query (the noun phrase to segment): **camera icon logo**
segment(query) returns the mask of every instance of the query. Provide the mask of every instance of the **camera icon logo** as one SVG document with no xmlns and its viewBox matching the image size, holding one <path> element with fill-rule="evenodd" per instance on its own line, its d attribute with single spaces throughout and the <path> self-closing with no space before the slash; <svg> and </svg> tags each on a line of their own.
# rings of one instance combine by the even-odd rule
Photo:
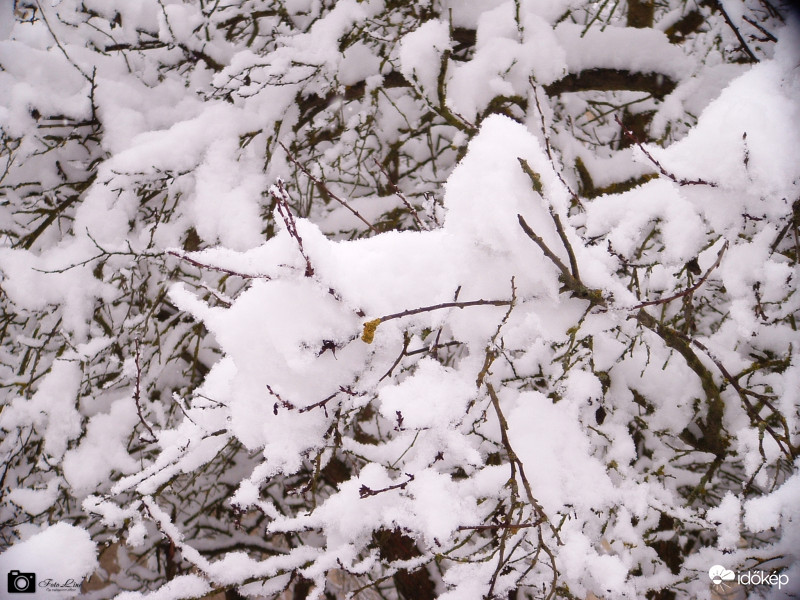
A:
<svg viewBox="0 0 800 600">
<path fill-rule="evenodd" d="M 13 570 L 8 573 L 7 588 L 9 593 L 35 593 L 36 573 L 25 573 Z"/>
</svg>

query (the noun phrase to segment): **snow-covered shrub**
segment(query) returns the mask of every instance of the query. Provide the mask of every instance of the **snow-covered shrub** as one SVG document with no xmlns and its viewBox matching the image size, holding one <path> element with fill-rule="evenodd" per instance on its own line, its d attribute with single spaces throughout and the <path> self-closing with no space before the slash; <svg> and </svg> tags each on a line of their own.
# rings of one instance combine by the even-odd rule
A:
<svg viewBox="0 0 800 600">
<path fill-rule="evenodd" d="M 692 598 L 710 594 L 709 566 L 771 569 L 799 582 L 797 510 L 800 383 L 797 276 L 800 178 L 800 31 L 785 7 L 764 2 L 684 3 L 491 2 L 267 1 L 210 2 L 62 0 L 58 5 L 14 3 L 16 22 L 0 45 L 0 240 L 0 381 L 4 394 L 0 417 L 2 568 L 79 578 L 116 561 L 83 587 L 86 597 L 189 598 L 224 592 L 263 597 L 500 598 Z"/>
</svg>

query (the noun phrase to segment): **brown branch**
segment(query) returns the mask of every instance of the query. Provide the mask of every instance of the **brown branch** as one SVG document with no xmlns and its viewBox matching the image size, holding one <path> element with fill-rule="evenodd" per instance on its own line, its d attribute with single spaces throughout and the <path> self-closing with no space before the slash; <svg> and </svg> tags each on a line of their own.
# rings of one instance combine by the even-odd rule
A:
<svg viewBox="0 0 800 600">
<path fill-rule="evenodd" d="M 656 99 L 660 100 L 673 91 L 677 84 L 666 75 L 659 73 L 636 73 L 629 71 L 605 68 L 585 70 L 576 74 L 572 73 L 544 87 L 547 96 L 554 96 L 570 92 L 578 92 L 594 90 L 611 91 L 640 91 L 652 94 Z"/>
<path fill-rule="evenodd" d="M 295 409 L 295 405 L 288 401 L 283 399 L 278 393 L 273 390 L 269 384 L 266 384 L 267 389 L 270 394 L 277 400 L 273 407 L 273 413 L 277 416 L 279 406 L 291 410 Z"/>
<path fill-rule="evenodd" d="M 499 422 L 502 443 L 508 457 L 511 472 L 509 483 L 512 489 L 512 496 L 506 521 L 510 522 L 518 494 L 518 488 L 516 479 L 518 470 L 528 501 L 538 516 L 535 526 L 538 530 L 538 536 L 539 548 L 544 550 L 550 559 L 553 572 L 553 581 L 552 588 L 547 596 L 548 600 L 554 595 L 558 572 L 554 555 L 544 542 L 541 524 L 547 522 L 551 532 L 557 543 L 562 544 L 558 531 L 552 524 L 541 506 L 534 496 L 529 482 L 524 471 L 524 465 L 515 452 L 508 437 L 508 423 L 501 409 L 499 400 L 492 384 L 487 381 L 486 385 L 491 401 Z M 503 528 L 503 533 L 498 547 L 499 557 L 497 566 L 492 576 L 489 591 L 486 597 L 491 597 L 498 577 L 505 562 L 504 557 L 506 541 L 511 528 Z"/>
<path fill-rule="evenodd" d="M 327 404 L 331 400 L 335 398 L 341 391 L 337 391 L 329 396 L 322 400 L 307 406 L 300 408 L 298 412 L 301 413 L 309 412 L 315 408 L 322 407 L 324 411 L 326 417 L 328 417 Z"/>
<path fill-rule="evenodd" d="M 156 443 L 156 437 L 151 427 L 145 420 L 141 404 L 141 378 L 140 355 L 140 339 L 135 339 L 135 367 L 136 371 L 135 380 L 134 399 L 139 419 L 142 424 L 150 435 L 150 439 L 145 441 L 149 443 Z"/>
<path fill-rule="evenodd" d="M 734 389 L 737 393 L 745 406 L 746 410 L 753 421 L 762 424 L 765 430 L 770 434 L 781 449 L 792 461 L 800 454 L 800 448 L 795 447 L 791 444 L 788 426 L 784 418 L 771 402 L 769 396 L 761 394 L 742 388 L 735 377 L 733 377 L 719 359 L 702 343 L 694 339 L 678 334 L 691 344 L 704 352 Z M 748 396 L 755 397 L 771 410 L 774 414 L 778 416 L 784 429 L 784 436 L 779 436 L 765 420 L 759 415 L 758 411 L 751 403 Z M 789 449 L 783 449 L 784 442 Z"/>
<path fill-rule="evenodd" d="M 376 159 L 373 159 L 376 165 L 386 178 L 393 192 L 403 203 L 409 210 L 420 230 L 429 230 L 429 228 L 424 225 L 419 216 L 418 213 L 414 207 L 408 200 L 396 184 L 392 179 L 382 163 Z"/>
<path fill-rule="evenodd" d="M 491 401 L 493 407 L 497 415 L 500 426 L 501 440 L 511 463 L 515 465 L 519 472 L 528 501 L 531 505 L 541 521 L 549 523 L 549 520 L 542 506 L 534 496 L 529 481 L 525 475 L 523 463 L 515 453 L 508 437 L 508 423 L 500 407 L 499 399 L 493 386 L 489 381 L 486 385 Z M 561 543 L 558 533 L 551 523 L 550 527 L 553 534 L 560 545 Z"/>
<path fill-rule="evenodd" d="M 644 307 L 669 303 L 674 300 L 692 294 L 703 285 L 713 271 L 720 265 L 722 257 L 728 246 L 728 241 L 725 241 L 717 256 L 716 260 L 702 276 L 697 283 L 684 290 L 666 298 L 645 302 L 632 307 L 631 310 L 637 310 Z"/>
<path fill-rule="evenodd" d="M 382 489 L 374 490 L 363 484 L 359 489 L 359 494 L 362 499 L 373 496 L 396 489 L 405 489 L 409 483 L 415 479 L 413 474 L 405 473 L 408 478 L 408 480 L 399 484 L 393 485 Z"/>
<path fill-rule="evenodd" d="M 548 259 L 560 270 L 562 274 L 568 281 L 575 280 L 576 285 L 578 283 L 564 263 L 561 260 L 546 244 L 543 239 L 534 232 L 527 223 L 520 213 L 518 215 L 518 221 L 526 235 L 536 243 Z"/>
<path fill-rule="evenodd" d="M 200 262 L 186 255 L 173 250 L 167 250 L 166 254 L 173 256 L 194 266 L 199 268 L 211 270 L 246 279 L 264 279 L 268 280 L 272 278 L 268 275 L 258 274 L 247 274 L 216 266 Z"/>
<path fill-rule="evenodd" d="M 533 90 L 535 103 L 540 116 L 540 126 L 545 144 L 545 150 L 551 165 L 556 175 L 561 183 L 571 196 L 573 201 L 577 207 L 583 210 L 582 204 L 578 196 L 566 182 L 563 178 L 560 170 L 555 163 L 553 155 L 550 141 L 545 122 L 544 113 L 541 107 L 536 86 L 533 77 L 530 77 L 529 82 Z"/>
<path fill-rule="evenodd" d="M 449 302 L 402 311 L 374 319 L 365 323 L 363 327 L 362 340 L 366 343 L 372 343 L 375 331 L 380 324 L 386 321 L 422 313 L 449 308 L 458 308 L 462 309 L 466 307 L 477 306 L 507 306 L 512 304 L 512 300 L 489 300 L 479 299 L 481 300 L 458 302 Z"/>
<path fill-rule="evenodd" d="M 389 369 L 379 380 L 380 381 L 391 375 L 394 370 L 399 364 L 404 357 L 408 355 L 407 352 L 411 339 L 411 336 L 406 332 L 404 332 L 404 340 L 403 347 L 400 353 L 392 365 Z"/>
<path fill-rule="evenodd" d="M 493 525 L 467 526 L 460 526 L 456 529 L 460 531 L 473 530 L 479 531 L 503 529 L 509 529 L 512 531 L 519 529 L 537 527 L 544 521 L 541 518 L 532 523 L 516 523 L 508 524 L 508 523 Z"/>
<path fill-rule="evenodd" d="M 512 300 L 487 300 L 482 299 L 471 301 L 460 301 L 441 303 L 441 304 L 411 309 L 388 315 L 380 318 L 381 322 L 412 315 L 447 308 L 458 308 L 462 309 L 466 307 L 477 306 L 507 306 L 511 304 Z"/>
<path fill-rule="evenodd" d="M 290 152 L 282 142 L 278 143 L 284 151 L 291 162 L 296 166 L 321 189 L 325 191 L 329 196 L 348 210 L 368 227 L 370 231 L 377 234 L 379 231 L 347 202 L 336 195 L 321 181 L 309 172 Z"/>
<path fill-rule="evenodd" d="M 565 286 L 572 292 L 575 297 L 589 301 L 592 305 L 605 306 L 606 303 L 602 296 L 601 290 L 590 289 L 583 284 L 580 279 L 574 277 L 570 271 L 557 255 L 549 249 L 544 240 L 533 231 L 522 216 L 518 213 L 518 220 L 523 230 L 529 238 L 533 240 L 540 248 L 545 255 L 561 272 L 561 279 Z"/>
<path fill-rule="evenodd" d="M 724 403 L 720 391 L 711 374 L 692 349 L 693 340 L 681 333 L 661 323 L 643 309 L 639 309 L 634 318 L 642 325 L 652 331 L 662 339 L 666 345 L 679 353 L 684 359 L 689 367 L 698 377 L 706 397 L 708 408 L 705 423 L 698 423 L 703 434 L 702 443 L 689 443 L 697 449 L 712 453 L 719 456 L 726 452 L 730 442 L 723 432 L 723 422 Z M 685 435 L 681 438 L 689 438 Z"/>
<path fill-rule="evenodd" d="M 742 35 L 725 10 L 723 4 L 718 0 L 713 0 L 713 7 L 722 14 L 724 20 L 733 32 L 740 44 L 743 51 L 747 54 L 750 59 L 750 62 L 759 63 L 758 59 L 748 46 Z"/>
<path fill-rule="evenodd" d="M 659 171 L 662 175 L 681 186 L 690 185 L 706 185 L 712 187 L 717 187 L 716 183 L 707 181 L 702 179 L 689 180 L 684 178 L 680 179 L 672 173 L 667 171 L 655 157 L 646 149 L 641 141 L 636 134 L 625 126 L 618 116 L 615 116 L 615 120 L 622 129 L 624 136 L 634 142 L 647 158 Z"/>
<path fill-rule="evenodd" d="M 304 273 L 305 277 L 312 277 L 315 272 L 312 266 L 309 258 L 304 249 L 303 241 L 296 227 L 296 222 L 289 206 L 289 196 L 283 185 L 282 179 L 278 178 L 275 186 L 270 187 L 270 193 L 275 201 L 277 210 L 283 220 L 289 234 L 297 243 L 300 253 L 305 261 L 306 267 Z"/>
<path fill-rule="evenodd" d="M 766 41 L 777 42 L 777 38 L 767 30 L 761 25 L 747 16 L 745 15 L 742 19 L 756 28 L 763 33 L 766 37 Z"/>
<path fill-rule="evenodd" d="M 446 98 L 446 78 L 451 51 L 446 49 L 442 55 L 437 81 L 437 94 L 438 106 L 433 107 L 436 112 L 447 121 L 447 123 L 466 133 L 471 136 L 477 133 L 477 127 L 471 124 L 463 116 L 453 112 L 447 105 Z"/>
<path fill-rule="evenodd" d="M 547 208 L 553 220 L 558 234 L 568 254 L 572 276 L 578 281 L 580 278 L 576 258 L 572 247 L 567 237 L 559 216 L 554 211 L 552 207 L 548 204 Z M 534 191 L 542 195 L 543 189 L 540 180 L 539 175 L 533 171 L 529 164 L 523 158 L 517 158 L 523 170 L 531 180 Z"/>
</svg>

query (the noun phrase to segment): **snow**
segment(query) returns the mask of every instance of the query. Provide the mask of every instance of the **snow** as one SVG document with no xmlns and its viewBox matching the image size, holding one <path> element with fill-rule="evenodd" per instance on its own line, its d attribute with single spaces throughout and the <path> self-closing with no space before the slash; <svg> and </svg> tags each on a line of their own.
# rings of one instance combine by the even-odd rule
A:
<svg viewBox="0 0 800 600">
<path fill-rule="evenodd" d="M 405 3 L 293 0 L 271 15 L 256 3 L 201 7 L 191 2 L 64 0 L 44 9 L 49 21 L 0 26 L 0 273 L 2 312 L 0 454 L 7 463 L 0 520 L 9 531 L 2 566 L 48 578 L 83 579 L 97 567 L 95 543 L 119 540 L 124 567 L 103 595 L 170 600 L 216 593 L 221 585 L 276 596 L 302 575 L 321 598 L 331 572 L 388 585 L 398 569 L 427 568 L 444 600 L 508 596 L 518 585 L 548 595 L 553 579 L 576 598 L 641 598 L 670 586 L 689 598 L 708 594 L 707 565 L 783 556 L 782 568 L 798 558 L 798 466 L 794 459 L 800 374 L 795 206 L 800 178 L 799 29 L 770 20 L 779 43 L 758 42 L 759 64 L 734 64 L 734 37 L 717 14 L 680 45 L 663 32 L 683 14 L 675 2 L 657 8 L 658 28 L 632 29 L 608 4 L 564 0 L 451 0 L 426 7 Z M 664 100 L 629 91 L 547 94 L 548 84 L 594 68 L 660 75 L 678 84 Z M 625 105 L 636 115 L 654 114 L 646 145 L 618 149 L 619 129 L 611 119 Z M 597 189 L 646 178 L 628 191 L 578 199 L 575 158 L 585 163 Z M 397 231 L 371 231 L 296 168 L 295 159 L 377 227 L 400 224 Z M 391 560 L 375 533 L 398 530 L 413 542 L 412 558 Z M 681 574 L 672 573 L 653 543 L 675 539 L 686 550 Z M 181 573 L 165 582 L 161 546 L 175 546 Z M 386 174 L 419 209 L 419 221 L 400 211 Z M 277 180 L 286 188 L 290 205 L 268 215 Z M 737 24 L 753 13 L 746 4 L 725 1 Z M 711 416 L 718 399 L 724 405 L 719 433 Z M 462 47 L 468 31 L 475 30 L 475 46 Z M 715 453 L 724 465 L 707 472 Z"/>
<path fill-rule="evenodd" d="M 591 28 L 587 31 L 584 25 L 563 22 L 553 30 L 561 46 L 565 49 L 567 67 L 570 73 L 576 73 L 595 68 L 608 68 L 627 71 L 634 73 L 660 73 L 673 79 L 677 79 L 687 75 L 691 64 L 689 60 L 677 46 L 670 43 L 665 33 L 653 29 L 621 27 Z M 628 50 L 632 48 L 636 48 L 636 53 Z"/>
<path fill-rule="evenodd" d="M 39 427 L 43 427 L 45 432 L 44 452 L 54 460 L 60 461 L 67 449 L 67 444 L 81 434 L 81 418 L 75 406 L 81 382 L 81 369 L 77 363 L 68 361 L 55 361 L 50 371 L 45 377 L 40 387 L 31 399 L 27 400 L 22 397 L 12 398 L 10 409 L 0 413 L 0 427 L 9 431 L 32 423 Z"/>
<path fill-rule="evenodd" d="M 436 19 L 432 19 L 410 33 L 406 34 L 401 41 L 399 55 L 401 71 L 408 80 L 414 82 L 425 91 L 432 102 L 438 102 L 436 96 L 437 82 L 441 66 L 442 54 L 450 48 L 449 28 L 447 23 Z"/>
<path fill-rule="evenodd" d="M 741 538 L 740 527 L 741 500 L 737 496 L 729 491 L 717 506 L 707 511 L 706 518 L 714 524 L 718 537 L 717 546 L 722 549 L 733 549 L 737 547 Z"/>
<path fill-rule="evenodd" d="M 47 487 L 42 489 L 22 488 L 16 488 L 9 491 L 6 498 L 11 502 L 20 507 L 27 513 L 31 515 L 38 515 L 46 510 L 55 503 L 58 496 L 59 488 L 63 485 L 63 481 L 59 478 L 54 478 L 47 482 Z"/>
<path fill-rule="evenodd" d="M 567 506 L 574 506 L 582 511 L 603 506 L 615 502 L 617 495 L 603 465 L 597 459 L 587 458 L 589 442 L 579 427 L 576 404 L 565 401 L 556 404 L 538 392 L 519 394 L 516 407 L 508 414 L 509 428 L 509 439 L 515 451 L 525 465 L 525 471 L 535 495 L 547 513 L 552 514 L 565 510 Z M 585 490 L 592 490 L 591 496 L 586 494 Z"/>
<path fill-rule="evenodd" d="M 86 492 L 96 489 L 99 484 L 107 480 L 114 472 L 125 474 L 133 473 L 139 466 L 127 452 L 129 431 L 139 421 L 133 397 L 128 396 L 117 400 L 112 404 L 108 413 L 97 414 L 90 419 L 84 436 L 77 448 L 68 451 L 64 457 L 63 466 L 65 479 L 73 489 Z"/>
<path fill-rule="evenodd" d="M 353 85 L 374 75 L 380 73 L 381 62 L 379 57 L 373 54 L 369 47 L 362 43 L 356 43 L 345 50 L 343 54 L 342 61 L 339 67 L 339 80 L 342 85 L 349 86 Z"/>
<path fill-rule="evenodd" d="M 467 403 L 474 397 L 474 391 L 471 385 L 461 379 L 458 374 L 444 368 L 437 362 L 429 359 L 420 361 L 414 374 L 396 386 L 382 388 L 379 393 L 380 411 L 389 421 L 397 419 L 397 412 L 403 416 L 403 427 L 414 429 L 421 429 L 449 424 L 454 424 L 463 417 Z"/>
<path fill-rule="evenodd" d="M 116 600 L 177 600 L 183 598 L 196 598 L 208 594 L 212 589 L 209 583 L 203 578 L 197 575 L 180 575 L 153 592 L 148 593 L 128 592 L 124 592 L 116 596 Z"/>
<path fill-rule="evenodd" d="M 4 574 L 14 570 L 24 573 L 35 573 L 37 587 L 33 594 L 25 597 L 38 599 L 49 598 L 65 598 L 74 597 L 79 590 L 65 591 L 57 591 L 43 588 L 41 584 L 51 580 L 63 585 L 71 581 L 80 584 L 82 580 L 93 572 L 97 565 L 95 544 L 85 529 L 61 522 L 50 526 L 15 544 L 0 554 L 0 568 Z"/>
</svg>

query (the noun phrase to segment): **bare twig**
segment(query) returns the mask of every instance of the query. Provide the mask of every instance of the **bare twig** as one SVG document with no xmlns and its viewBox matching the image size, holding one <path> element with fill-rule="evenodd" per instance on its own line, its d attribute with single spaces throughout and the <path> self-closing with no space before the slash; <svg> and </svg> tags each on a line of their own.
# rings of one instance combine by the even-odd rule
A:
<svg viewBox="0 0 800 600">
<path fill-rule="evenodd" d="M 508 529 L 514 532 L 519 529 L 535 527 L 539 526 L 543 521 L 540 518 L 532 523 L 507 523 L 492 525 L 468 526 L 459 526 L 457 529 L 461 531 L 469 530 L 484 531 L 503 529 Z"/>
<path fill-rule="evenodd" d="M 551 562 L 550 566 L 553 572 L 552 588 L 547 596 L 548 600 L 554 595 L 558 572 L 554 554 L 549 549 L 544 540 L 541 524 L 548 523 L 550 531 L 558 544 L 562 544 L 557 530 L 549 520 L 541 505 L 534 496 L 522 462 L 516 454 L 510 442 L 508 435 L 508 423 L 501 409 L 499 400 L 492 384 L 487 381 L 486 386 L 500 426 L 501 440 L 509 460 L 509 464 L 511 472 L 509 482 L 512 492 L 509 511 L 505 521 L 510 524 L 512 515 L 518 496 L 517 472 L 521 480 L 529 503 L 538 517 L 533 526 L 537 527 L 539 548 L 545 551 Z M 498 546 L 498 563 L 491 578 L 489 591 L 486 597 L 491 597 L 498 577 L 505 563 L 505 547 L 508 536 L 513 529 L 509 527 L 503 529 L 503 533 Z"/>
<path fill-rule="evenodd" d="M 421 313 L 448 308 L 458 308 L 462 309 L 466 307 L 477 306 L 507 306 L 511 304 L 513 300 L 487 300 L 482 299 L 471 301 L 460 301 L 441 303 L 441 304 L 411 309 L 388 315 L 380 318 L 381 322 Z"/>
<path fill-rule="evenodd" d="M 402 311 L 374 319 L 365 323 L 363 327 L 362 340 L 367 343 L 373 342 L 375 331 L 380 324 L 386 321 L 422 313 L 449 308 L 464 308 L 474 306 L 507 306 L 511 304 L 513 300 L 489 300 L 479 299 L 481 300 L 458 302 L 449 302 Z"/>
<path fill-rule="evenodd" d="M 765 35 L 767 40 L 773 42 L 777 42 L 777 38 L 767 30 L 761 25 L 747 16 L 746 15 L 742 17 L 746 22 L 755 27 Z"/>
<path fill-rule="evenodd" d="M 389 486 L 385 488 L 374 490 L 363 484 L 359 489 L 359 494 L 362 499 L 382 493 L 397 489 L 405 489 L 409 483 L 415 479 L 413 474 L 405 473 L 408 478 L 408 480 L 399 484 Z"/>
<path fill-rule="evenodd" d="M 634 142 L 647 158 L 659 171 L 662 175 L 681 186 L 690 185 L 706 185 L 712 187 L 717 187 L 716 183 L 707 181 L 702 179 L 689 180 L 684 178 L 679 178 L 672 173 L 667 171 L 655 157 L 646 149 L 641 141 L 632 130 L 628 129 L 616 115 L 615 120 L 622 129 L 625 136 L 629 139 Z"/>
<path fill-rule="evenodd" d="M 572 276 L 579 281 L 580 278 L 576 258 L 572 247 L 567 237 L 559 216 L 555 212 L 550 204 L 545 201 L 552 219 L 553 219 L 557 232 L 568 254 Z M 523 170 L 532 182 L 533 189 L 541 195 L 543 191 L 539 176 L 530 166 L 525 159 L 517 158 Z"/>
<path fill-rule="evenodd" d="M 309 258 L 304 249 L 303 241 L 296 227 L 296 222 L 290 210 L 288 194 L 284 187 L 281 179 L 279 178 L 274 186 L 270 187 L 270 193 L 275 201 L 277 210 L 284 222 L 289 234 L 297 243 L 300 253 L 304 259 L 306 264 L 306 268 L 304 273 L 305 277 L 312 277 L 315 271 L 312 266 Z"/>
<path fill-rule="evenodd" d="M 173 256 L 194 266 L 200 268 L 224 273 L 228 275 L 239 277 L 243 279 L 264 279 L 268 280 L 272 278 L 268 275 L 258 274 L 248 274 L 221 267 L 200 262 L 186 255 L 174 250 L 167 250 L 166 254 Z"/>
<path fill-rule="evenodd" d="M 505 314 L 499 323 L 495 332 L 486 348 L 484 364 L 476 379 L 476 387 L 480 388 L 492 365 L 501 352 L 501 348 L 498 349 L 497 340 L 503 327 L 507 322 L 512 312 L 516 305 L 517 298 L 516 293 L 515 277 L 511 277 L 511 301 Z"/>
<path fill-rule="evenodd" d="M 637 305 L 630 309 L 635 310 L 648 306 L 665 304 L 682 297 L 692 294 L 704 284 L 710 275 L 720 264 L 724 253 L 728 247 L 728 241 L 725 241 L 717 256 L 716 260 L 696 283 L 688 288 L 671 296 L 652 301 L 648 301 Z"/>
<path fill-rule="evenodd" d="M 373 159 L 376 165 L 386 178 L 393 192 L 403 203 L 407 207 L 420 230 L 429 230 L 421 220 L 416 209 L 414 207 L 405 196 L 390 176 L 381 162 L 376 159 Z"/>
<path fill-rule="evenodd" d="M 705 345 L 694 339 L 678 334 L 691 344 L 704 352 L 737 393 L 745 406 L 747 412 L 753 421 L 760 424 L 773 438 L 781 450 L 791 462 L 800 455 L 800 447 L 796 447 L 791 443 L 789 430 L 785 419 L 772 403 L 770 397 L 764 394 L 760 394 L 743 388 L 722 363 Z M 750 400 L 748 396 L 752 396 L 756 398 L 771 410 L 779 419 L 784 429 L 784 436 L 779 436 L 759 413 Z"/>
<path fill-rule="evenodd" d="M 89 82 L 91 86 L 94 86 L 94 77 L 87 75 L 69 55 L 59 40 L 47 19 L 45 11 L 43 10 L 39 0 L 36 0 L 36 4 L 43 21 L 44 21 L 45 25 L 59 49 L 64 56 L 71 65 Z"/>
<path fill-rule="evenodd" d="M 144 418 L 141 402 L 141 378 L 140 355 L 140 339 L 135 339 L 135 380 L 134 399 L 140 421 L 150 435 L 150 439 L 145 441 L 149 443 L 153 443 L 156 442 L 156 437 L 151 427 Z"/>
<path fill-rule="evenodd" d="M 533 494 L 530 483 L 525 474 L 523 463 L 513 449 L 508 436 L 508 423 L 501 409 L 499 399 L 493 386 L 490 382 L 486 382 L 486 386 L 494 409 L 500 424 L 501 440 L 510 462 L 513 466 L 512 474 L 517 468 L 528 500 L 541 521 L 549 523 L 551 531 L 555 539 L 561 544 L 560 536 L 549 520 L 543 508 Z"/>
<path fill-rule="evenodd" d="M 298 412 L 301 413 L 309 412 L 315 408 L 322 407 L 326 417 L 328 417 L 327 404 L 330 400 L 334 399 L 343 389 L 330 395 L 322 400 L 307 406 L 300 408 Z"/>
<path fill-rule="evenodd" d="M 547 156 L 554 171 L 559 180 L 570 195 L 576 206 L 581 209 L 583 208 L 579 197 L 571 188 L 562 177 L 560 170 L 557 166 L 554 159 L 549 136 L 547 130 L 543 111 L 540 104 L 537 88 L 532 77 L 528 79 L 534 93 L 534 98 L 537 109 L 540 116 L 540 126 L 545 143 L 545 149 Z"/>
<path fill-rule="evenodd" d="M 523 230 L 529 238 L 533 240 L 540 248 L 545 255 L 561 272 L 561 278 L 566 287 L 572 292 L 574 296 L 588 301 L 593 305 L 605 306 L 605 302 L 600 291 L 588 288 L 582 283 L 580 279 L 576 278 L 561 260 L 547 245 L 542 238 L 533 231 L 522 216 L 518 214 L 518 220 Z"/>
<path fill-rule="evenodd" d="M 286 154 L 290 161 L 296 166 L 321 189 L 325 191 L 329 196 L 348 210 L 368 227 L 370 231 L 376 234 L 380 232 L 357 211 L 348 203 L 335 194 L 321 181 L 309 172 L 308 169 L 297 160 L 283 143 L 279 142 L 279 144 Z"/>
<path fill-rule="evenodd" d="M 406 332 L 404 332 L 404 340 L 403 347 L 400 353 L 392 365 L 389 369 L 379 380 L 380 382 L 387 377 L 391 376 L 394 370 L 399 364 L 404 357 L 408 355 L 407 351 L 411 340 L 411 336 Z"/>
<path fill-rule="evenodd" d="M 741 33 L 725 10 L 723 4 L 718 0 L 714 0 L 714 7 L 719 10 L 727 24 L 733 32 L 740 44 L 742 49 L 748 56 L 753 63 L 757 63 L 760 61 L 751 50 L 744 39 Z"/>
<path fill-rule="evenodd" d="M 273 413 L 277 416 L 279 406 L 291 410 L 295 409 L 295 405 L 289 401 L 284 399 L 267 384 L 266 386 L 269 393 L 277 400 L 273 407 Z"/>
</svg>

